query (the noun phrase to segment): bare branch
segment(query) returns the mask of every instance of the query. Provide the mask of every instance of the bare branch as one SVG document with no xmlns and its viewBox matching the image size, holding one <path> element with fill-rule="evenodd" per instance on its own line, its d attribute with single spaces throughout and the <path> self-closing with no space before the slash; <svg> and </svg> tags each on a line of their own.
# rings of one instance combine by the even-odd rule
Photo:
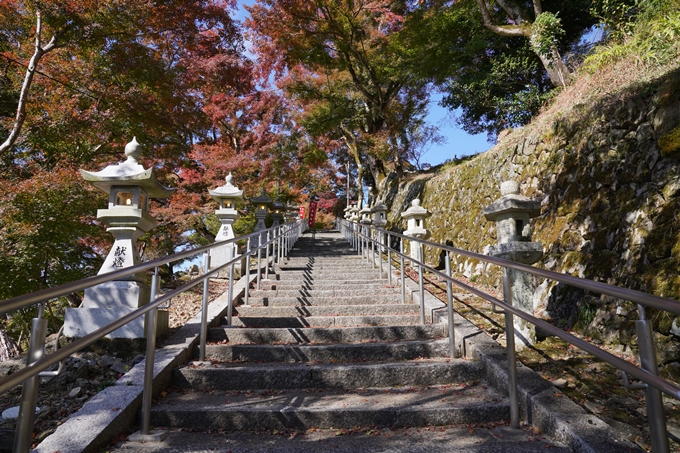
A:
<svg viewBox="0 0 680 453">
<path fill-rule="evenodd" d="M 532 0 L 534 9 L 535 16 L 538 17 L 541 13 L 542 15 L 542 9 L 541 0 Z"/>
</svg>

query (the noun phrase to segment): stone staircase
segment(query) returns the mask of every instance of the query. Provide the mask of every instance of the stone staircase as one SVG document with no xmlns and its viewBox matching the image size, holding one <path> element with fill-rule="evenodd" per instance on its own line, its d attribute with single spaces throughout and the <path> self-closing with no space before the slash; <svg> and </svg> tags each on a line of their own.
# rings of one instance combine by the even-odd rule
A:
<svg viewBox="0 0 680 453">
<path fill-rule="evenodd" d="M 400 288 L 388 286 L 386 278 L 357 255 L 338 233 L 303 234 L 290 254 L 262 284 L 260 290 L 250 289 L 248 306 L 236 306 L 231 327 L 210 328 L 206 362 L 194 362 L 174 370 L 172 390 L 153 407 L 151 425 L 174 433 L 160 444 L 128 444 L 119 451 L 206 451 L 217 433 L 223 435 L 229 451 L 326 451 L 326 442 L 334 441 L 334 450 L 385 451 L 546 451 L 572 451 L 546 439 L 528 444 L 525 430 L 512 430 L 507 426 L 510 416 L 508 400 L 484 381 L 483 366 L 474 360 L 448 358 L 447 328 L 441 324 L 420 325 L 419 309 L 408 293 L 406 303 L 402 305 Z M 357 444 L 356 436 L 346 441 L 334 437 L 350 429 L 365 440 Z M 385 435 L 377 443 L 369 434 L 376 430 Z M 250 444 L 253 432 L 259 432 L 260 443 Z M 415 435 L 436 428 L 440 435 Z M 287 437 L 274 436 L 281 432 L 294 433 Z M 335 436 L 318 434 L 332 432 Z"/>
</svg>

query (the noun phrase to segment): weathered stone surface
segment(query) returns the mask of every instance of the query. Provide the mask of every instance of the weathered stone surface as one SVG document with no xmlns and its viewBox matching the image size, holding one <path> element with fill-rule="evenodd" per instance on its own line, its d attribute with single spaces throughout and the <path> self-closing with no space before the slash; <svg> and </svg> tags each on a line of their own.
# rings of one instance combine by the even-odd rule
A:
<svg viewBox="0 0 680 453">
<path fill-rule="evenodd" d="M 511 179 L 518 181 L 521 192 L 531 199 L 541 200 L 541 215 L 532 221 L 533 240 L 543 244 L 545 253 L 538 267 L 639 290 L 680 300 L 680 218 L 677 214 L 680 204 L 680 163 L 676 149 L 680 115 L 680 74 L 676 71 L 655 80 L 633 86 L 617 87 L 613 102 L 579 106 L 553 114 L 551 129 L 545 123 L 527 126 L 508 133 L 491 151 L 448 163 L 437 171 L 411 174 L 402 179 L 388 178 L 381 189 L 390 210 L 391 229 L 398 232 L 405 228 L 399 214 L 417 197 L 432 213 L 427 225 L 431 241 L 482 253 L 496 242 L 496 226 L 484 220 L 482 208 L 496 200 L 498 183 Z M 575 327 L 607 343 L 620 343 L 635 338 L 627 315 L 609 316 L 604 324 L 590 323 L 594 318 L 617 307 L 585 300 L 583 291 L 551 282 L 538 287 L 533 297 L 536 311 L 568 328 Z M 501 270 L 472 258 L 452 255 L 452 271 L 481 283 L 501 288 Z M 439 251 L 427 248 L 425 260 L 434 265 L 440 261 Z M 652 315 L 656 327 L 663 319 Z"/>
</svg>

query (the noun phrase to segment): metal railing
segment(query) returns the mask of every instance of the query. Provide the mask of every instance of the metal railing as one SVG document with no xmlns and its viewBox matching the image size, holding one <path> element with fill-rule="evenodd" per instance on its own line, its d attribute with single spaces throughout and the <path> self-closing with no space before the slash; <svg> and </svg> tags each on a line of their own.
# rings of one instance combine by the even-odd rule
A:
<svg viewBox="0 0 680 453">
<path fill-rule="evenodd" d="M 304 230 L 305 220 L 293 222 L 195 249 L 185 251 L 166 257 L 119 270 L 10 299 L 0 302 L 0 315 L 39 304 L 38 317 L 33 319 L 26 366 L 20 370 L 0 380 L 0 392 L 5 392 L 23 383 L 22 394 L 13 449 L 14 453 L 26 453 L 30 451 L 32 434 L 41 375 L 45 377 L 46 370 L 56 364 L 62 364 L 65 359 L 101 339 L 108 334 L 145 314 L 146 354 L 142 410 L 141 435 L 149 435 L 157 319 L 157 309 L 166 307 L 172 298 L 204 282 L 199 352 L 200 360 L 204 360 L 207 335 L 208 279 L 229 268 L 228 305 L 227 323 L 231 325 L 231 318 L 234 278 L 234 265 L 245 257 L 246 292 L 245 297 L 247 301 L 250 272 L 250 259 L 256 257 L 256 283 L 259 290 L 263 253 L 265 258 L 265 274 L 268 275 L 270 264 L 285 257 Z M 47 328 L 47 320 L 43 318 L 44 305 L 47 301 L 81 291 L 97 285 L 153 269 L 150 302 L 143 306 L 47 355 L 44 354 Z M 197 256 L 203 254 L 203 274 L 178 288 L 159 297 L 159 267 L 168 263 Z M 226 246 L 235 247 L 235 242 L 247 240 L 247 246 L 244 254 L 210 270 L 210 250 Z M 251 241 L 257 243 L 251 249 Z"/>
<path fill-rule="evenodd" d="M 646 406 L 653 452 L 658 453 L 668 453 L 670 449 L 661 392 L 665 393 L 675 399 L 680 399 L 680 387 L 659 377 L 652 325 L 645 315 L 645 306 L 680 315 L 680 302 L 633 290 L 537 268 L 507 260 L 480 254 L 392 232 L 365 224 L 336 219 L 336 226 L 358 253 L 375 265 L 376 248 L 382 275 L 383 253 L 386 258 L 388 284 L 391 284 L 392 254 L 399 256 L 402 294 L 402 304 L 405 299 L 405 260 L 418 269 L 421 323 L 425 324 L 423 269 L 446 281 L 447 293 L 447 310 L 451 358 L 455 353 L 452 299 L 452 284 L 491 303 L 494 311 L 500 306 L 505 315 L 505 329 L 508 364 L 509 387 L 508 392 L 511 408 L 511 426 L 519 428 L 519 395 L 516 362 L 514 315 L 588 353 L 621 371 L 623 385 L 630 389 L 646 389 Z M 509 270 L 514 270 L 586 290 L 633 302 L 638 305 L 638 319 L 635 324 L 638 337 L 640 367 L 624 360 L 543 320 L 513 306 L 512 287 Z M 451 277 L 450 253 L 503 267 L 503 301 Z M 445 251 L 445 274 L 424 263 L 423 247 L 429 247 Z M 416 259 L 404 253 L 404 240 L 419 244 Z M 639 380 L 644 384 L 630 384 L 629 375 Z M 395 240 L 399 242 L 399 251 L 391 247 Z"/>
</svg>

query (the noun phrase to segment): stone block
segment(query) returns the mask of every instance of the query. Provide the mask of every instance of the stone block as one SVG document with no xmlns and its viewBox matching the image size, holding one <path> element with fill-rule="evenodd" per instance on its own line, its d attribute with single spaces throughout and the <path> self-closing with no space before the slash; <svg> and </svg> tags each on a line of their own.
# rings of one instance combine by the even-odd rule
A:
<svg viewBox="0 0 680 453">
<path fill-rule="evenodd" d="M 126 307 L 121 307 L 117 308 L 66 308 L 64 327 L 64 336 L 71 338 L 80 338 L 105 326 L 125 315 L 131 313 L 135 309 Z M 145 338 L 144 323 L 144 316 L 141 316 L 124 326 L 106 335 L 108 339 L 121 338 L 131 339 L 138 338 Z M 158 311 L 157 332 L 157 336 L 161 336 L 167 332 L 169 323 L 169 312 L 161 310 Z"/>
<path fill-rule="evenodd" d="M 134 281 L 111 281 L 86 289 L 84 299 L 83 308 L 138 308 L 148 303 L 150 299 L 150 288 L 147 284 Z"/>
</svg>

